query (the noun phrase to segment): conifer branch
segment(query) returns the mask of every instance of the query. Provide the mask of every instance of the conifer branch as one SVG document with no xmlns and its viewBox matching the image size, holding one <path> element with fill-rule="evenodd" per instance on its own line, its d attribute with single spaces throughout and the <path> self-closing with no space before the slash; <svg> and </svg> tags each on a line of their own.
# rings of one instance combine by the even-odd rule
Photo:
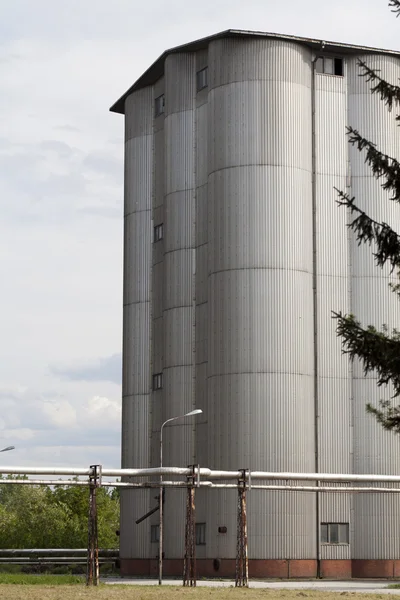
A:
<svg viewBox="0 0 400 600">
<path fill-rule="evenodd" d="M 396 17 L 398 17 L 400 14 L 400 0 L 390 0 L 389 3 L 389 7 L 391 7 L 393 13 L 396 13 Z"/>
<path fill-rule="evenodd" d="M 384 178 L 386 180 L 382 184 L 383 189 L 392 193 L 391 199 L 396 202 L 400 202 L 400 163 L 395 159 L 377 150 L 376 145 L 365 138 L 356 130 L 351 127 L 347 127 L 349 138 L 349 142 L 360 151 L 366 150 L 365 162 L 371 167 L 372 172 L 376 179 Z"/>
<path fill-rule="evenodd" d="M 383 326 L 381 332 L 372 326 L 363 327 L 353 316 L 334 312 L 333 316 L 337 321 L 337 333 L 342 339 L 342 352 L 348 355 L 353 362 L 356 357 L 361 362 L 365 376 L 373 372 L 377 374 L 377 386 L 387 385 L 390 381 L 394 388 L 394 397 L 400 396 L 400 333 L 394 329 L 390 335 L 387 327 Z"/>
<path fill-rule="evenodd" d="M 357 62 L 363 71 L 358 76 L 366 78 L 366 81 L 375 84 L 371 88 L 371 93 L 378 93 L 390 112 L 394 106 L 400 106 L 400 87 L 397 85 L 391 84 L 379 76 L 380 70 L 371 69 L 364 61 L 360 60 Z"/>
<path fill-rule="evenodd" d="M 380 223 L 370 217 L 355 204 L 355 198 L 335 188 L 339 196 L 337 203 L 341 206 L 345 206 L 350 209 L 351 214 L 358 214 L 347 226 L 355 233 L 358 244 L 367 243 L 370 245 L 375 242 L 378 250 L 374 254 L 375 259 L 378 266 L 382 267 L 388 262 L 392 271 L 396 268 L 400 268 L 400 236 L 386 223 Z"/>
</svg>

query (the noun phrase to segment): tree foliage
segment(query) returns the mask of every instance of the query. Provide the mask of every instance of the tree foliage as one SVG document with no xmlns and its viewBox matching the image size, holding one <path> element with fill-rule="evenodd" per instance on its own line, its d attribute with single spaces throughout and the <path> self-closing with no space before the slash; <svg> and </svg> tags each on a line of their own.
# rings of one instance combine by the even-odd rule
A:
<svg viewBox="0 0 400 600">
<path fill-rule="evenodd" d="M 384 428 L 400 433 L 400 405 L 396 406 L 393 402 L 400 394 L 400 333 L 397 329 L 390 330 L 383 324 L 380 331 L 373 326 L 361 324 L 354 315 L 344 315 L 340 312 L 333 315 L 337 320 L 337 333 L 341 337 L 343 352 L 353 360 L 357 359 L 361 361 L 365 376 L 373 372 L 377 377 L 378 386 L 391 384 L 393 388 L 393 401 L 380 401 L 379 409 L 369 403 L 367 409 Z M 349 227 L 353 232 L 359 245 L 366 244 L 374 246 L 374 255 L 377 266 L 381 268 L 388 264 L 392 273 L 395 269 L 400 276 L 400 235 L 386 223 L 374 220 L 358 206 L 356 198 L 337 189 L 339 196 L 338 205 L 347 207 L 351 216 Z M 373 176 L 380 181 L 383 189 L 389 193 L 388 200 L 400 204 L 400 161 L 395 157 L 389 156 L 379 150 L 375 144 L 367 139 L 354 128 L 348 127 L 349 142 L 364 154 L 366 163 L 370 168 Z M 371 87 L 371 94 L 378 94 L 389 112 L 400 107 L 400 86 L 381 77 L 380 71 L 371 69 L 364 61 L 359 61 L 360 74 Z M 396 15 L 400 16 L 400 0 L 389 0 L 389 6 Z M 400 296 L 400 284 L 390 284 L 393 292 Z M 396 115 L 396 120 L 400 122 L 400 115 Z"/>
<path fill-rule="evenodd" d="M 39 486 L 11 484 L 0 484 L 0 548 L 83 548 L 87 547 L 88 529 L 88 498 L 89 492 L 87 487 Z M 115 531 L 119 528 L 119 501 L 118 496 L 104 488 L 100 488 L 96 491 L 97 497 L 99 546 L 105 548 L 117 548 L 119 541 Z M 8 479 L 14 478 L 9 475 Z"/>
</svg>

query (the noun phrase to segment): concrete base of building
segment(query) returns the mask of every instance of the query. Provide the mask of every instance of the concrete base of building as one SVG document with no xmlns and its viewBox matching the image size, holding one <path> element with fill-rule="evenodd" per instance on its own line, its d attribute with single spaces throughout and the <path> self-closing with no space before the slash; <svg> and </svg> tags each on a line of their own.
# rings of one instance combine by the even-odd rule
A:
<svg viewBox="0 0 400 600">
<path fill-rule="evenodd" d="M 320 560 L 319 572 L 320 578 L 333 579 L 372 578 L 390 579 L 400 577 L 400 560 Z M 249 564 L 249 577 L 254 579 L 265 578 L 283 579 L 314 578 L 318 576 L 318 566 L 316 560 L 264 560 L 250 559 Z M 225 578 L 235 578 L 235 559 L 197 559 L 197 576 L 208 578 L 218 577 Z M 121 559 L 121 576 L 158 577 L 158 559 Z M 163 576 L 168 577 L 181 577 L 183 572 L 183 559 L 163 559 Z"/>
</svg>

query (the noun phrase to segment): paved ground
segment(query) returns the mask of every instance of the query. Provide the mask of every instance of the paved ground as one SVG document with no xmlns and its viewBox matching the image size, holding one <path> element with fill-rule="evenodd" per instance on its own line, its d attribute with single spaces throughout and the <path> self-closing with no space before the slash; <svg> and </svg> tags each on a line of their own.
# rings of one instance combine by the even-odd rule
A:
<svg viewBox="0 0 400 600">
<path fill-rule="evenodd" d="M 346 581 L 312 580 L 302 581 L 260 581 L 250 580 L 250 587 L 256 588 L 277 589 L 310 589 L 324 591 L 373 593 L 384 594 L 396 594 L 400 595 L 400 589 L 391 589 L 387 586 L 392 582 L 375 580 L 365 581 L 358 580 Z M 145 585 L 158 585 L 158 581 L 154 579 L 115 578 L 103 579 L 106 584 Z M 222 587 L 227 587 L 234 586 L 234 581 L 228 580 L 198 580 L 197 586 Z M 162 585 L 181 585 L 181 580 L 165 579 Z"/>
</svg>

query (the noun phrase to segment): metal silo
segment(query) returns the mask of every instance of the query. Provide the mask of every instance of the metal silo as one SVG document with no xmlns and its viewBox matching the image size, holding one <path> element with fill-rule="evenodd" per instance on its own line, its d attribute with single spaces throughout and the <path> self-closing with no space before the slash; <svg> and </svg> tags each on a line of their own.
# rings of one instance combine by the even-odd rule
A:
<svg viewBox="0 0 400 600">
<path fill-rule="evenodd" d="M 360 473 L 398 474 L 400 470 L 400 438 L 393 433 L 385 431 L 365 409 L 365 405 L 368 401 L 376 405 L 380 399 L 390 399 L 391 389 L 377 388 L 375 375 L 364 376 L 361 364 L 355 361 L 353 372 L 354 471 Z M 355 572 L 356 576 L 373 575 L 377 566 L 376 559 L 393 559 L 399 557 L 400 547 L 397 532 L 400 526 L 399 500 L 397 496 L 373 494 L 369 495 L 358 494 L 354 500 L 353 559 L 364 561 Z M 353 238 L 352 253 L 352 272 L 351 285 L 352 293 L 351 310 L 364 325 L 372 324 L 380 328 L 383 323 L 390 327 L 398 327 L 400 316 L 398 299 L 389 288 L 390 275 L 388 267 L 383 272 L 375 265 L 370 246 L 358 245 Z M 380 150 L 394 157 L 398 156 L 399 142 L 399 133 L 394 114 L 389 112 L 377 94 L 371 95 L 369 84 L 358 75 L 360 71 L 356 60 L 352 59 L 349 63 L 349 123 L 365 137 L 375 143 Z M 351 195 L 356 197 L 357 205 L 378 221 L 384 221 L 398 230 L 400 211 L 398 205 L 390 201 L 388 195 L 381 187 L 382 182 L 374 179 L 368 166 L 364 161 L 365 155 L 354 148 L 350 151 L 351 165 Z M 398 83 L 400 76 L 400 60 L 394 57 L 365 55 L 361 58 L 372 68 L 380 71 L 380 75 L 393 84 Z M 375 561 L 372 565 L 365 566 L 368 560 Z M 384 576 L 382 570 L 375 575 Z"/>
<path fill-rule="evenodd" d="M 311 113 L 311 51 L 296 44 L 273 40 L 222 39 L 210 43 L 209 50 L 208 281 L 209 327 L 208 388 L 209 463 L 212 468 L 245 468 L 279 471 L 315 471 L 313 284 L 313 235 Z M 252 492 L 249 502 L 250 557 L 262 559 L 314 559 L 316 545 L 315 498 L 311 495 Z M 207 555 L 211 558 L 235 558 L 236 509 L 235 496 L 225 491 L 209 493 Z M 219 526 L 227 526 L 228 533 L 223 536 L 214 535 Z"/>
<path fill-rule="evenodd" d="M 164 125 L 165 145 L 165 163 L 164 226 L 165 230 L 164 251 L 164 285 L 163 308 L 164 334 L 164 383 L 163 420 L 184 414 L 192 410 L 195 404 L 194 385 L 195 377 L 195 204 L 195 54 L 171 54 L 165 60 L 165 78 L 166 108 Z M 167 558 L 181 558 L 183 554 L 185 497 L 182 491 L 167 490 L 165 506 L 165 554 Z M 178 421 L 164 430 L 165 466 L 194 464 L 194 420 Z"/>
<path fill-rule="evenodd" d="M 129 96 L 125 104 L 125 191 L 124 214 L 124 270 L 123 357 L 122 458 L 122 467 L 148 466 L 150 459 L 150 424 L 151 364 L 150 356 L 151 338 L 151 230 L 153 155 L 153 94 L 151 88 L 145 88 Z M 147 558 L 149 551 L 149 526 L 136 528 L 134 520 L 148 511 L 149 491 L 123 491 L 121 493 L 121 522 L 125 525 L 121 530 L 121 559 Z"/>
<path fill-rule="evenodd" d="M 205 413 L 194 421 L 178 421 L 164 430 L 164 466 L 184 466 L 197 462 L 201 467 L 301 472 L 399 473 L 399 439 L 381 429 L 365 411 L 365 403 L 384 397 L 373 376 L 365 379 L 359 364 L 349 365 L 336 334 L 332 311 L 353 312 L 364 323 L 398 325 L 398 298 L 388 290 L 389 273 L 375 268 L 369 247 L 358 247 L 347 227 L 347 211 L 337 208 L 335 187 L 348 191 L 371 216 L 396 226 L 400 211 L 386 196 L 356 149 L 350 149 L 344 131 L 349 123 L 391 156 L 398 154 L 398 132 L 393 117 L 358 75 L 357 59 L 360 55 L 394 84 L 400 77 L 400 61 L 396 53 L 289 36 L 230 30 L 165 52 L 112 108 L 126 116 L 123 423 L 122 466 L 159 466 L 161 425 L 166 420 L 200 407 Z M 315 576 L 318 561 L 324 577 L 388 573 L 400 549 L 396 534 L 400 521 L 397 496 L 289 493 L 251 490 L 248 495 L 248 527 L 251 576 Z M 200 575 L 233 575 L 236 550 L 237 497 L 234 490 L 206 489 L 196 491 L 196 520 L 203 534 L 196 550 Z M 121 555 L 124 573 L 149 574 L 157 570 L 157 513 L 136 527 L 134 520 L 156 505 L 155 492 L 123 492 L 121 522 Z M 165 574 L 179 574 L 182 567 L 185 507 L 183 490 L 165 490 Z M 322 526 L 350 525 L 350 539 L 340 543 L 321 537 Z"/>
</svg>

